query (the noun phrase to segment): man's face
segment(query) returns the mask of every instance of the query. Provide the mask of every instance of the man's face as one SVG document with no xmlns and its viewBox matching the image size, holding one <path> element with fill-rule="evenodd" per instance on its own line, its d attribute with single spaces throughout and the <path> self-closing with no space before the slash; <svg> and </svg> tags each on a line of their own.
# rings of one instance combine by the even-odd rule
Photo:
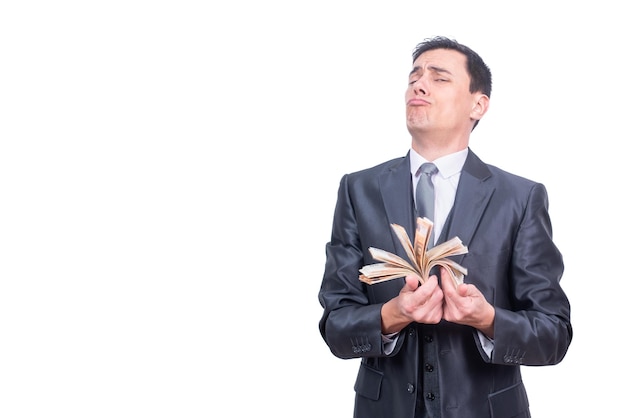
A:
<svg viewBox="0 0 626 418">
<path fill-rule="evenodd" d="M 474 123 L 470 116 L 476 100 L 480 93 L 469 93 L 470 78 L 466 68 L 466 57 L 458 51 L 443 49 L 437 49 L 425 52 L 416 59 L 409 77 L 409 82 L 405 96 L 407 125 L 411 133 L 431 132 L 448 133 L 452 135 L 464 132 L 472 127 Z"/>
</svg>

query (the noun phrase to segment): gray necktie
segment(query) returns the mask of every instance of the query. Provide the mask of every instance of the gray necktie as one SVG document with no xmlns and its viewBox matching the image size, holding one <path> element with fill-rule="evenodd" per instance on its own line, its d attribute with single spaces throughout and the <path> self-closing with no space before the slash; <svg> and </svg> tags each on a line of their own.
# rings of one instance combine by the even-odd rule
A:
<svg viewBox="0 0 626 418">
<path fill-rule="evenodd" d="M 417 216 L 427 218 L 434 223 L 434 188 L 432 180 L 432 175 L 436 173 L 438 170 L 435 164 L 428 162 L 423 164 L 422 164 L 418 171 L 420 177 L 415 190 L 415 199 Z M 433 245 L 434 239 L 434 233 L 432 233 L 429 247 Z"/>
</svg>

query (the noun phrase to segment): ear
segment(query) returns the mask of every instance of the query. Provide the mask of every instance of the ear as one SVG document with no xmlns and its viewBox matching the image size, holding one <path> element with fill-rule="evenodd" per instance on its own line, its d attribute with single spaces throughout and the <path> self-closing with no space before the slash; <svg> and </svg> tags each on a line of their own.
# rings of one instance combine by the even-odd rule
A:
<svg viewBox="0 0 626 418">
<path fill-rule="evenodd" d="M 489 97 L 483 94 L 478 94 L 476 98 L 474 105 L 470 114 L 470 118 L 473 120 L 480 120 L 484 115 L 487 111 L 489 107 L 489 101 L 490 101 Z"/>
</svg>

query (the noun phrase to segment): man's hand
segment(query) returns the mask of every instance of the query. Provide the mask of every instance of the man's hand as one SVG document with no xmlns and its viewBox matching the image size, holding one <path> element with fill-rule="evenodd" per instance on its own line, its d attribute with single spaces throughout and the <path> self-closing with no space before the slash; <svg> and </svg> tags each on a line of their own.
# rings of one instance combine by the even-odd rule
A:
<svg viewBox="0 0 626 418">
<path fill-rule="evenodd" d="M 493 306 L 489 304 L 482 293 L 473 284 L 462 284 L 455 286 L 454 280 L 448 273 L 446 269 L 441 268 L 441 280 L 444 297 L 443 312 L 443 319 L 450 322 L 471 326 L 477 329 L 490 338 L 494 337 L 494 328 L 495 310 Z"/>
<path fill-rule="evenodd" d="M 412 274 L 406 277 L 405 281 L 406 283 L 397 296 L 383 305 L 381 313 L 382 317 L 382 327 L 383 333 L 387 334 L 399 331 L 413 321 L 420 323 L 431 324 L 435 324 L 440 322 L 443 316 L 443 293 L 441 288 L 439 287 L 437 277 L 433 275 L 420 287 L 417 275 Z"/>
</svg>

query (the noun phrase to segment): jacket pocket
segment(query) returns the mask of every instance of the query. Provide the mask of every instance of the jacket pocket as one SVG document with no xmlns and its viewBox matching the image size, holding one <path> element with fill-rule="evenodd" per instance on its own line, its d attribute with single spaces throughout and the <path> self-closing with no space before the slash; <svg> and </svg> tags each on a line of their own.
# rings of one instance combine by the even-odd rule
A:
<svg viewBox="0 0 626 418">
<path fill-rule="evenodd" d="M 520 382 L 515 385 L 491 394 L 489 396 L 489 401 L 491 413 L 491 417 L 496 418 L 530 417 L 528 400 L 525 388 L 522 382 Z"/>
<path fill-rule="evenodd" d="M 383 373 L 377 370 L 371 368 L 362 363 L 360 366 L 356 381 L 354 387 L 355 392 L 359 395 L 372 400 L 379 400 L 383 377 Z"/>
</svg>

